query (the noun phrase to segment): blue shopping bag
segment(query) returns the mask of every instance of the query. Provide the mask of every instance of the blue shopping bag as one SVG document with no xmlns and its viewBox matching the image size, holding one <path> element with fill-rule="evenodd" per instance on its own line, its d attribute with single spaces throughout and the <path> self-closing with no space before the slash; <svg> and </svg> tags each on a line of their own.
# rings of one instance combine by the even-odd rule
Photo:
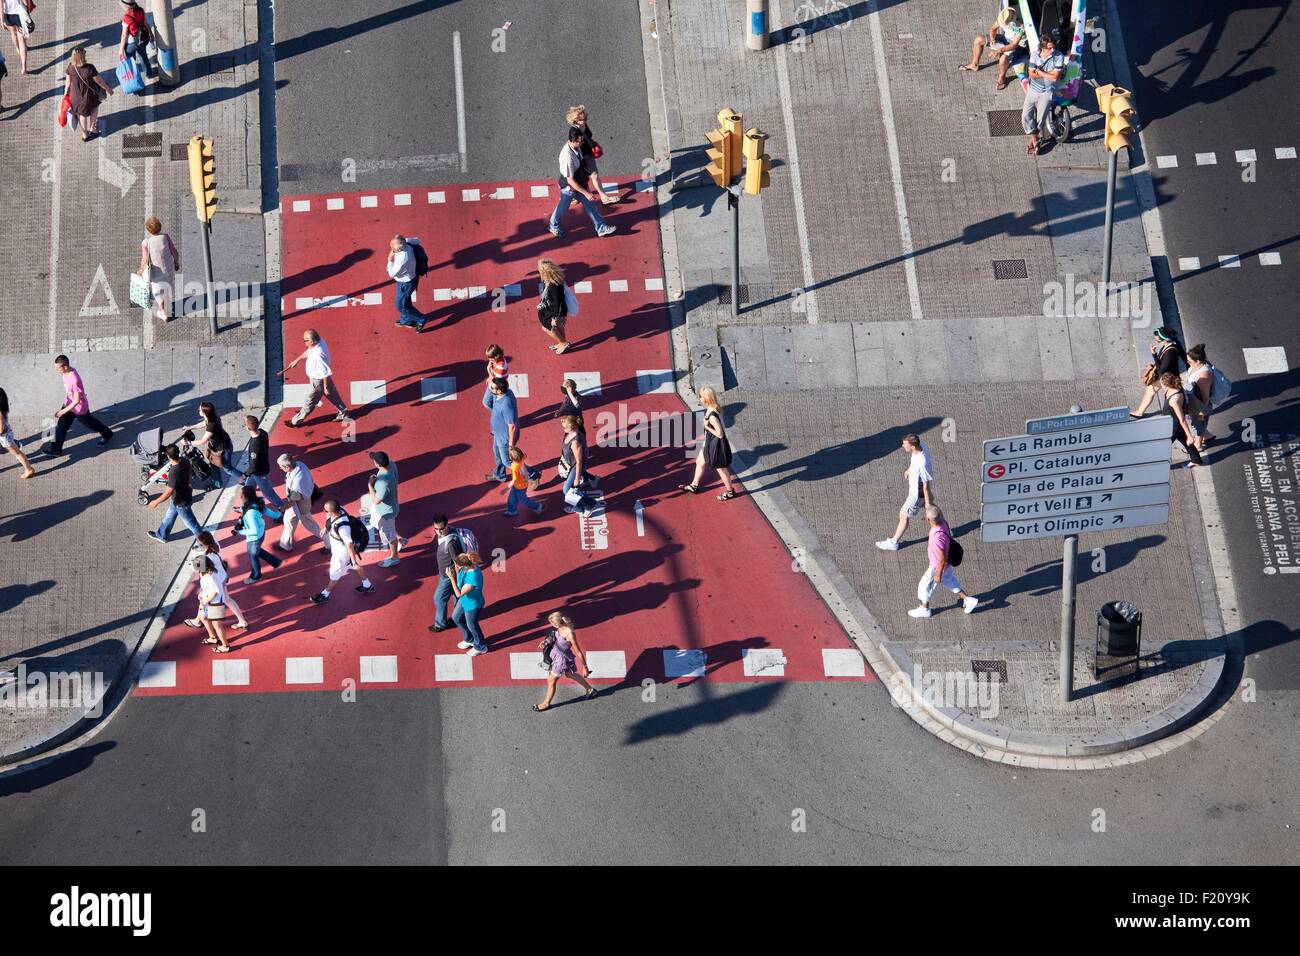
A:
<svg viewBox="0 0 1300 956">
<path fill-rule="evenodd" d="M 144 80 L 143 71 L 138 69 L 132 58 L 128 58 L 119 62 L 116 73 L 122 93 L 130 94 L 142 92 L 144 88 Z"/>
</svg>

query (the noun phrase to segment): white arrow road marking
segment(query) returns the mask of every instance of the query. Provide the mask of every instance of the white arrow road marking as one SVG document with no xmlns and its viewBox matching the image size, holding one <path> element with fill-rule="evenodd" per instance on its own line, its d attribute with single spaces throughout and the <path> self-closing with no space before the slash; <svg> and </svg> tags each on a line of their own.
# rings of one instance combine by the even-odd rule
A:
<svg viewBox="0 0 1300 956">
<path fill-rule="evenodd" d="M 123 199 L 138 178 L 132 166 L 124 161 L 120 163 L 110 159 L 106 154 L 103 139 L 99 146 L 99 155 L 98 174 L 100 179 L 119 189 Z"/>
<path fill-rule="evenodd" d="M 83 317 L 102 316 L 114 316 L 120 314 L 113 293 L 106 277 L 103 264 L 100 263 L 87 293 L 79 315 Z M 98 288 L 102 288 L 107 301 L 107 305 L 91 307 L 91 302 Z"/>
</svg>

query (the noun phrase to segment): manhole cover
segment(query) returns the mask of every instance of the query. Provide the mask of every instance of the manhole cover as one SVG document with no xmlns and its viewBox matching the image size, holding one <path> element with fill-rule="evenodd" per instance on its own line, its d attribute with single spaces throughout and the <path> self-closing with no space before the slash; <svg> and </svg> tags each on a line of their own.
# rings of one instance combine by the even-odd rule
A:
<svg viewBox="0 0 1300 956">
<path fill-rule="evenodd" d="M 170 145 L 170 159 L 173 161 L 186 161 L 188 158 L 188 143 L 175 143 Z"/>
<path fill-rule="evenodd" d="M 123 133 L 122 142 L 122 155 L 123 159 L 132 158 L 159 158 L 162 154 L 162 134 L 147 132 L 138 134 Z"/>
<path fill-rule="evenodd" d="M 1007 683 L 1007 662 L 1000 660 L 971 660 L 971 672 L 977 677 L 982 674 L 996 675 L 999 683 Z"/>
<path fill-rule="evenodd" d="M 1021 110 L 995 110 L 987 112 L 990 137 L 1025 136 L 1021 120 Z"/>
<path fill-rule="evenodd" d="M 1026 259 L 1009 259 L 1007 260 L 993 260 L 994 280 L 1015 279 L 1028 279 Z"/>
<path fill-rule="evenodd" d="M 718 300 L 719 305 L 731 305 L 731 286 L 728 284 L 719 287 Z M 740 304 L 749 304 L 750 300 L 749 291 L 749 286 L 742 282 L 739 286 L 739 300 Z"/>
</svg>

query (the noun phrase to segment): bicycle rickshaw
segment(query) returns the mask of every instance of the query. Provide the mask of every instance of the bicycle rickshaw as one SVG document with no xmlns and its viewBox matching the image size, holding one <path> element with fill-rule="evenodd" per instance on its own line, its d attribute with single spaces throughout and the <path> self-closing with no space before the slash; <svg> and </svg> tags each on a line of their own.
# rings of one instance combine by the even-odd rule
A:
<svg viewBox="0 0 1300 956">
<path fill-rule="evenodd" d="M 1000 8 L 1014 7 L 1019 11 L 1031 52 L 1037 52 L 1040 36 L 1052 37 L 1058 51 L 1066 52 L 1068 59 L 1064 75 L 1056 85 L 1051 108 L 1045 125 L 1048 135 L 1059 142 L 1067 141 L 1073 128 L 1070 108 L 1077 98 L 1083 83 L 1082 54 L 1085 31 L 1087 0 L 1001 0 Z M 1027 62 L 1023 61 L 1012 66 L 1011 70 L 1024 88 L 1028 88 Z"/>
</svg>

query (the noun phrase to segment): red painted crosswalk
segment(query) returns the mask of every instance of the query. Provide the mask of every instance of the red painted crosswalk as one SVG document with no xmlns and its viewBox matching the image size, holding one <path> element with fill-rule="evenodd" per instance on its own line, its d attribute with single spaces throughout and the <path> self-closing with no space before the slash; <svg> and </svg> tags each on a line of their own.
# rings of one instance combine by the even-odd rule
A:
<svg viewBox="0 0 1300 956">
<path fill-rule="evenodd" d="M 324 607 L 305 600 L 325 582 L 328 559 L 300 528 L 295 553 L 256 585 L 241 584 L 248 561 L 227 517 L 218 536 L 250 631 L 231 631 L 233 654 L 214 655 L 180 619 L 194 612 L 193 583 L 145 668 L 139 692 L 161 694 L 338 689 L 351 681 L 366 687 L 505 685 L 543 680 L 538 646 L 549 611 L 563 609 L 574 619 L 598 681 L 871 679 L 863 661 L 758 511 L 746 497 L 718 503 L 716 486 L 693 498 L 675 489 L 689 479 L 695 421 L 675 393 L 654 195 L 624 184 L 622 202 L 604 211 L 618 233 L 599 239 L 576 205 L 565 218 L 566 238 L 553 238 L 545 226 L 556 197 L 553 181 L 290 197 L 283 202 L 283 335 L 289 357 L 298 354 L 303 329 L 317 328 L 331 349 L 336 382 L 356 416 L 353 428 L 332 421 L 333 409 L 318 408 L 304 429 L 274 428 L 271 454 L 287 451 L 305 460 L 323 489 L 355 513 L 372 467 L 366 453 L 383 449 L 400 465 L 401 531 L 412 539 L 397 568 L 377 568 L 382 553 L 372 549 L 364 562 L 378 592 L 357 595 L 348 578 Z M 440 511 L 476 533 L 485 561 L 487 655 L 470 659 L 457 649 L 458 631 L 429 634 L 436 580 L 430 519 Z M 543 516 L 503 517 L 504 497 L 483 476 L 491 468 L 483 352 L 494 341 L 506 350 L 523 426 L 520 445 L 543 471 Z M 580 386 L 602 503 L 590 519 L 565 513 L 556 470 L 561 431 L 553 418 L 566 377 Z M 430 320 L 423 334 L 394 326 L 393 284 L 385 274 L 388 240 L 396 233 L 421 238 L 432 264 L 415 301 Z M 557 358 L 536 320 L 537 259 L 556 259 L 576 293 L 581 312 L 567 324 L 573 348 Z M 287 378 L 284 422 L 300 400 L 303 381 Z"/>
</svg>

